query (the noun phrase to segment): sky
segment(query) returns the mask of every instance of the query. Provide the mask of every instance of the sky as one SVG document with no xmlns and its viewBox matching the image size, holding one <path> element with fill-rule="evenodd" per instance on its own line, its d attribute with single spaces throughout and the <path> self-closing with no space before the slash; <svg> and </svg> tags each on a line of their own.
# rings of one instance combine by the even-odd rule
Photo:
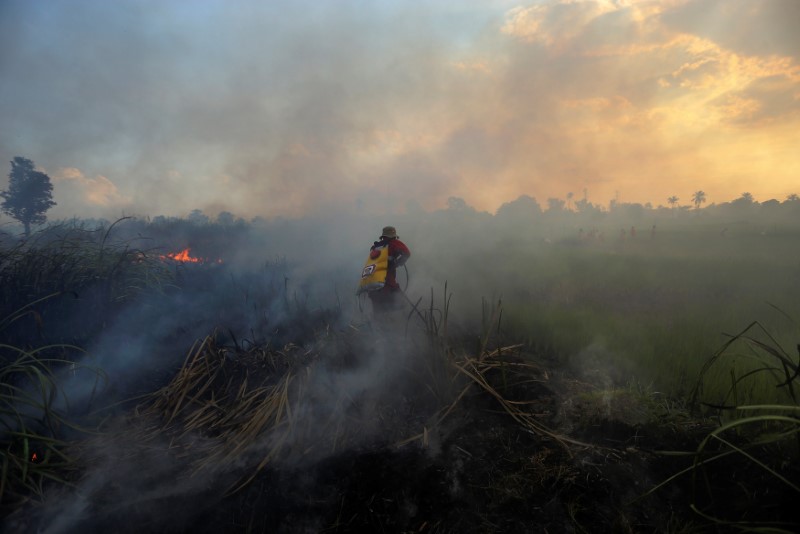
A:
<svg viewBox="0 0 800 534">
<path fill-rule="evenodd" d="M 585 198 L 600 206 L 612 200 L 665 205 L 671 195 L 690 205 L 693 192 L 704 190 L 708 204 L 730 201 L 749 191 L 758 202 L 800 192 L 800 0 L 439 0 L 418 1 L 94 0 L 0 0 L 0 188 L 5 190 L 12 157 L 27 157 L 52 178 L 56 203 L 48 217 L 186 216 L 194 208 L 213 216 L 223 210 L 244 217 L 295 217 L 360 209 L 374 214 L 403 212 L 412 205 L 431 210 L 445 208 L 451 196 L 488 213 L 524 194 L 545 206 L 548 198 Z"/>
</svg>

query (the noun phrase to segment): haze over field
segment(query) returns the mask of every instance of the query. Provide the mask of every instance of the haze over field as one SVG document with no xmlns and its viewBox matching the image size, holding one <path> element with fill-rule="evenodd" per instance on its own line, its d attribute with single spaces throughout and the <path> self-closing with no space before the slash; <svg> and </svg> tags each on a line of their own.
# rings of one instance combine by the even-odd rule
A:
<svg viewBox="0 0 800 534">
<path fill-rule="evenodd" d="M 798 332 L 800 272 L 800 0 L 0 0 L 0 200 L 0 384 L 0 532 L 342 532 L 597 531 L 678 532 L 731 528 L 800 531 L 791 509 L 798 496 Z M 392 224 L 412 255 L 398 272 L 397 308 L 383 313 L 359 284 L 372 244 Z"/>
<path fill-rule="evenodd" d="M 659 205 L 675 194 L 687 205 L 693 192 L 703 189 L 709 203 L 729 201 L 748 191 L 759 202 L 796 193 L 800 160 L 800 38 L 796 32 L 800 3 L 795 0 L 594 0 L 383 2 L 230 2 L 201 0 L 190 2 L 76 0 L 71 2 L 6 0 L 0 2 L 0 163 L 19 155 L 30 158 L 53 179 L 56 206 L 47 216 L 185 215 L 195 208 L 212 215 L 224 210 L 246 217 L 298 216 L 356 209 L 378 214 L 405 211 L 409 205 L 438 210 L 452 195 L 489 212 L 523 194 L 532 195 L 543 205 L 548 197 L 564 198 L 570 193 L 605 206 L 610 199 Z"/>
</svg>

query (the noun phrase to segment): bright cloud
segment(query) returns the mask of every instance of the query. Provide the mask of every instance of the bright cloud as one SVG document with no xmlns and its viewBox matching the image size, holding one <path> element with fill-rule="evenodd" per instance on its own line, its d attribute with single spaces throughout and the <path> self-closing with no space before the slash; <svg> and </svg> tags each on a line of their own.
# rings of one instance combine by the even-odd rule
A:
<svg viewBox="0 0 800 534">
<path fill-rule="evenodd" d="M 13 75 L 0 78 L 0 158 L 22 155 L 47 168 L 64 168 L 54 191 L 60 208 L 118 211 L 122 207 L 146 214 L 183 214 L 200 207 L 247 216 L 298 215 L 364 205 L 375 211 L 400 210 L 409 202 L 440 209 L 452 195 L 488 212 L 523 194 L 545 200 L 587 190 L 591 202 L 603 203 L 618 196 L 622 201 L 662 203 L 669 196 L 687 197 L 702 187 L 711 203 L 731 200 L 747 189 L 762 200 L 794 193 L 800 157 L 796 149 L 800 127 L 800 47 L 792 20 L 800 11 L 796 0 L 540 0 L 523 2 L 423 3 L 294 2 L 282 5 L 245 0 L 239 10 L 216 0 L 195 4 L 83 0 L 36 10 L 23 0 L 6 0 L 0 20 L 0 59 Z"/>
<path fill-rule="evenodd" d="M 788 185 L 790 173 L 797 168 L 798 157 L 790 156 L 781 148 L 795 135 L 776 124 L 800 126 L 796 95 L 800 88 L 797 58 L 777 55 L 762 56 L 743 53 L 746 48 L 731 49 L 709 38 L 678 30 L 681 25 L 663 23 L 675 11 L 696 4 L 689 1 L 657 2 L 613 2 L 585 0 L 541 3 L 508 11 L 502 33 L 520 41 L 521 58 L 545 53 L 543 68 L 558 75 L 561 95 L 552 100 L 554 114 L 539 114 L 539 128 L 555 132 L 561 159 L 544 164 L 541 158 L 524 166 L 526 174 L 540 170 L 578 185 L 580 181 L 609 198 L 611 188 L 624 189 L 628 200 L 647 201 L 637 183 L 647 182 L 649 190 L 662 196 L 672 189 L 686 189 L 706 181 L 708 190 L 728 190 L 728 182 L 741 182 L 747 175 L 763 178 L 770 161 L 775 165 L 769 183 Z M 769 127 L 765 121 L 776 125 L 767 137 L 749 135 L 750 129 Z M 745 138 L 757 144 L 746 151 L 740 150 Z M 749 11 L 758 18 L 759 5 Z M 647 169 L 651 165 L 661 173 Z"/>
<path fill-rule="evenodd" d="M 57 211 L 62 212 L 71 209 L 86 209 L 93 214 L 106 213 L 132 205 L 132 197 L 122 194 L 116 185 L 105 176 L 98 175 L 93 178 L 87 176 L 78 168 L 69 167 L 60 169 L 52 177 L 54 185 L 54 196 L 57 200 L 60 207 Z"/>
</svg>

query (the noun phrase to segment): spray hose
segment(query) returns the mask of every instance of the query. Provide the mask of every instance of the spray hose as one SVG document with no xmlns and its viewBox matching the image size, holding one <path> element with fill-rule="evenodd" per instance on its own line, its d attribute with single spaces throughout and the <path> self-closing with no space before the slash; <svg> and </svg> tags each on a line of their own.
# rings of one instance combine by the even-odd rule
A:
<svg viewBox="0 0 800 534">
<path fill-rule="evenodd" d="M 404 287 L 401 292 L 403 296 L 417 313 L 421 313 L 416 309 L 416 305 L 409 299 L 405 293 L 409 285 L 410 281 L 410 276 L 409 271 L 406 264 L 402 264 L 406 274 L 406 282 Z M 362 299 L 360 298 L 363 294 L 359 295 L 358 302 L 359 312 L 363 312 Z"/>
</svg>

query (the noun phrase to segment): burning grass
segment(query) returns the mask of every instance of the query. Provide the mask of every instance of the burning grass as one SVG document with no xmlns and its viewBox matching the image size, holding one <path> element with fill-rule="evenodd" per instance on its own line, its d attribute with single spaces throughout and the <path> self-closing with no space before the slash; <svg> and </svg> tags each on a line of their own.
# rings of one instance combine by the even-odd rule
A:
<svg viewBox="0 0 800 534">
<path fill-rule="evenodd" d="M 694 405 L 634 384 L 616 382 L 589 358 L 578 371 L 546 352 L 503 340 L 502 306 L 483 304 L 480 333 L 456 333 L 450 322 L 450 295 L 421 304 L 393 322 L 342 324 L 333 313 L 313 312 L 296 301 L 293 315 L 284 283 L 256 294 L 242 281 L 247 309 L 259 315 L 249 340 L 240 340 L 224 329 L 201 339 L 186 353 L 166 356 L 167 379 L 101 420 L 92 419 L 92 433 L 54 405 L 62 377 L 57 371 L 71 368 L 75 347 L 64 346 L 70 357 L 58 357 L 58 347 L 32 349 L 3 344 L 2 501 L 8 531 L 223 532 L 517 532 L 542 531 L 689 532 L 722 529 L 796 529 L 796 520 L 787 513 L 798 494 L 798 415 L 795 386 L 799 363 L 772 338 L 749 329 L 732 338 L 703 368 Z M 151 256 L 122 247 L 111 262 L 108 245 L 100 243 L 111 269 L 104 272 L 110 288 L 147 265 Z M 779 397 L 773 404 L 746 403 L 750 377 L 772 377 Z M 213 270 L 186 269 L 184 283 L 198 292 L 220 274 Z M 2 329 L 43 312 L 39 302 L 5 316 Z M 272 312 L 300 325 L 278 336 Z M 716 387 L 731 368 L 729 387 Z M 742 353 L 753 366 L 739 368 Z M 232 310 L 213 310 L 219 320 Z M 93 254 L 76 261 L 100 261 Z"/>
<path fill-rule="evenodd" d="M 173 284 L 174 276 L 152 251 L 136 246 L 133 240 L 120 240 L 113 237 L 115 228 L 127 219 L 121 219 L 107 228 L 87 229 L 78 224 L 62 224 L 51 226 L 31 238 L 0 249 L 0 329 L 6 342 L 19 346 L 29 346 L 32 341 L 39 343 L 63 343 L 65 339 L 72 344 L 82 344 L 89 341 L 109 318 L 145 292 L 162 291 Z"/>
<path fill-rule="evenodd" d="M 789 528 L 792 520 L 769 506 L 784 506 L 798 488 L 790 442 L 798 436 L 797 410 L 790 407 L 738 406 L 744 417 L 723 425 L 691 416 L 687 407 L 637 387 L 604 387 L 605 380 L 587 380 L 521 346 L 499 344 L 500 307 L 484 314 L 487 320 L 475 351 L 447 339 L 447 305 L 440 312 L 433 304 L 409 316 L 414 326 L 405 329 L 372 324 L 336 329 L 319 322 L 312 339 L 283 345 L 222 343 L 214 334 L 196 343 L 167 384 L 141 399 L 135 407 L 105 422 L 97 435 L 47 444 L 47 462 L 27 466 L 30 472 L 51 467 L 50 485 L 42 474 L 8 480 L 18 491 L 37 498 L 7 518 L 18 529 L 50 528 L 62 532 L 85 530 L 192 532 L 247 531 L 304 532 L 412 531 L 419 532 L 527 532 L 533 524 L 544 531 L 596 531 L 599 524 L 612 531 L 702 531 L 701 525 Z M 744 510 L 746 516 L 724 516 L 729 509 Z M 749 508 L 752 498 L 765 508 Z"/>
<path fill-rule="evenodd" d="M 468 353 L 429 330 L 419 337 L 365 326 L 337 331 L 326 328 L 304 345 L 238 347 L 220 344 L 211 336 L 196 344 L 168 384 L 145 398 L 126 416 L 108 421 L 100 435 L 73 443 L 67 450 L 75 458 L 69 481 L 73 488 L 47 494 L 36 516 L 16 516 L 13 524 L 30 528 L 57 525 L 56 530 L 112 529 L 116 531 L 215 532 L 229 530 L 294 532 L 323 531 L 523 532 L 535 524 L 549 530 L 590 530 L 599 523 L 624 531 L 646 530 L 672 518 L 664 515 L 670 508 L 658 494 L 644 498 L 645 505 L 625 506 L 654 483 L 651 455 L 632 436 L 638 427 L 630 421 L 615 428 L 620 444 L 582 442 L 557 429 L 588 426 L 565 411 L 563 391 L 591 396 L 594 388 L 513 345 L 491 348 L 488 336 L 479 343 L 481 353 Z M 364 354 L 381 364 L 372 369 Z M 442 331 L 441 321 L 426 322 Z M 396 349 L 381 356 L 388 345 Z"/>
</svg>

